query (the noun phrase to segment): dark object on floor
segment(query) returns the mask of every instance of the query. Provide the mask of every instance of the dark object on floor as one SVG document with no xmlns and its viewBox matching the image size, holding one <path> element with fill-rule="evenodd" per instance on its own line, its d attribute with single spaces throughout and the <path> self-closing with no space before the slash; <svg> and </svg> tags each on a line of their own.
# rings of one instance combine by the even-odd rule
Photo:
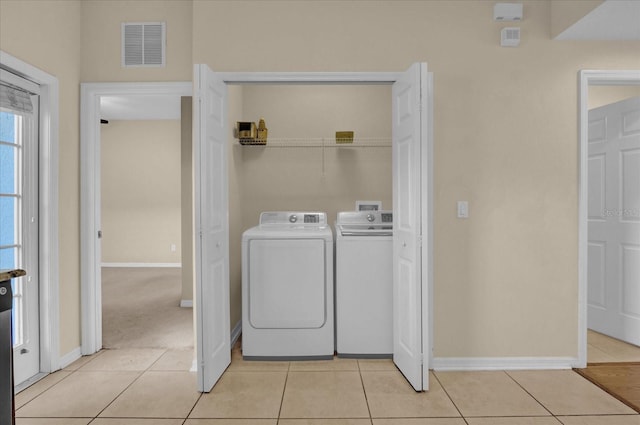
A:
<svg viewBox="0 0 640 425">
<path fill-rule="evenodd" d="M 640 362 L 630 362 L 626 363 L 594 363 L 588 364 L 586 369 L 573 369 L 579 374 L 607 392 L 636 411 L 640 413 Z"/>
</svg>

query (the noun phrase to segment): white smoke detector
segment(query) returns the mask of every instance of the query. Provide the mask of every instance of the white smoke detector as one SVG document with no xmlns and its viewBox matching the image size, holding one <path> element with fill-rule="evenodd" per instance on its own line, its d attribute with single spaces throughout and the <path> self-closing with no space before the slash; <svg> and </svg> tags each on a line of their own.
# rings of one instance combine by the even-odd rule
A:
<svg viewBox="0 0 640 425">
<path fill-rule="evenodd" d="M 494 21 L 521 21 L 523 18 L 523 5 L 520 3 L 496 3 L 494 6 Z"/>
<path fill-rule="evenodd" d="M 501 47 L 515 47 L 519 46 L 520 42 L 520 27 L 506 27 L 501 30 Z"/>
</svg>

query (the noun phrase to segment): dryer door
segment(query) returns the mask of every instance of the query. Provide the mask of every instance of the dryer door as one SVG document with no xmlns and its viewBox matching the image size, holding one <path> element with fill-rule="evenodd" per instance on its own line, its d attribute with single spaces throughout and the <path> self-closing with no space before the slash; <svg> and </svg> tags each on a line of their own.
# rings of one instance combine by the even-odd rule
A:
<svg viewBox="0 0 640 425">
<path fill-rule="evenodd" d="M 310 329 L 321 328 L 327 320 L 327 307 L 325 241 L 320 239 L 258 239 L 249 241 L 249 321 L 252 327 L 259 329 Z"/>
</svg>

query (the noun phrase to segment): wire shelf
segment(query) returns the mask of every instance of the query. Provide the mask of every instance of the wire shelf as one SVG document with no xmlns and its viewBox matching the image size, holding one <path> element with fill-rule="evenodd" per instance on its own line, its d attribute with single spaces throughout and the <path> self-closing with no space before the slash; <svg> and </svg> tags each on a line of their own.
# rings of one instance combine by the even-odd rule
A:
<svg viewBox="0 0 640 425">
<path fill-rule="evenodd" d="M 391 138 L 354 138 L 352 142 L 337 142 L 335 137 L 327 138 L 268 138 L 265 144 L 263 141 L 243 141 L 240 145 L 244 147 L 253 148 L 259 147 L 266 148 L 366 148 L 390 148 L 392 145 Z"/>
</svg>

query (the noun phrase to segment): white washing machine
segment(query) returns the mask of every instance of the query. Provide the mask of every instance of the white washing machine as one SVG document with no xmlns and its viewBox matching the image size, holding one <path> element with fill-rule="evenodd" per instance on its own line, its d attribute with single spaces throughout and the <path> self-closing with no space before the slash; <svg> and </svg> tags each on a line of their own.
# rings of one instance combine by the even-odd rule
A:
<svg viewBox="0 0 640 425">
<path fill-rule="evenodd" d="M 393 351 L 393 270 L 392 266 L 393 246 L 393 217 L 391 211 L 338 212 L 336 224 L 336 350 L 339 357 L 381 358 L 392 357 Z"/>
<path fill-rule="evenodd" d="M 329 359 L 333 358 L 334 352 L 333 232 L 327 222 L 326 212 L 262 212 L 258 226 L 249 229 L 243 233 L 242 246 L 242 350 L 244 359 L 276 360 Z"/>
</svg>

